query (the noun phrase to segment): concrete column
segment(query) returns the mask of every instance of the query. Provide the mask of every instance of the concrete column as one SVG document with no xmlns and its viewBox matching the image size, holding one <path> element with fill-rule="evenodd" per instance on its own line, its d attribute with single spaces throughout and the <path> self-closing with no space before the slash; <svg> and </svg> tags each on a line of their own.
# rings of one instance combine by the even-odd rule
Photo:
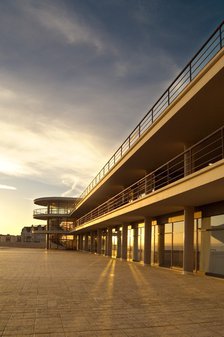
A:
<svg viewBox="0 0 224 337">
<path fill-rule="evenodd" d="M 121 233 L 120 229 L 118 229 L 117 236 L 117 256 L 115 257 L 120 258 L 121 256 Z"/>
<path fill-rule="evenodd" d="M 97 231 L 97 254 L 101 254 L 101 250 L 102 236 L 102 231 L 103 230 L 99 229 Z"/>
<path fill-rule="evenodd" d="M 112 255 L 112 227 L 108 227 L 107 238 L 107 254 L 105 254 L 111 257 Z"/>
<path fill-rule="evenodd" d="M 144 235 L 144 264 L 151 264 L 151 238 L 152 224 L 152 220 L 148 218 L 145 218 Z"/>
<path fill-rule="evenodd" d="M 79 234 L 79 250 L 83 250 L 83 235 L 81 234 Z"/>
<path fill-rule="evenodd" d="M 184 210 L 184 243 L 183 264 L 183 271 L 186 272 L 193 272 L 194 268 L 194 208 L 192 207 L 185 207 Z"/>
<path fill-rule="evenodd" d="M 85 233 L 85 249 L 84 247 L 85 251 L 87 251 L 89 250 L 88 243 L 88 233 Z"/>
<path fill-rule="evenodd" d="M 73 249 L 76 250 L 77 250 L 77 236 L 75 233 L 73 236 Z"/>
<path fill-rule="evenodd" d="M 76 246 L 78 252 L 80 249 L 80 243 L 79 234 L 77 234 L 76 237 Z"/>
<path fill-rule="evenodd" d="M 91 232 L 90 235 L 90 249 L 91 253 L 94 253 L 94 232 Z"/>
<path fill-rule="evenodd" d="M 200 271 L 205 272 L 207 272 L 209 268 L 210 253 L 211 237 L 211 232 L 205 230 L 211 229 L 211 218 L 209 217 L 205 217 L 207 218 L 202 218 L 201 229 L 201 237 L 200 264 L 200 268 L 199 266 Z"/>
<path fill-rule="evenodd" d="M 49 250 L 50 248 L 50 236 L 47 232 L 46 237 L 46 249 Z M 47 219 L 47 223 L 46 230 L 49 231 L 50 229 L 50 221 L 51 220 Z M 50 212 L 50 205 L 48 205 L 47 208 L 47 213 L 49 216 Z"/>
<path fill-rule="evenodd" d="M 108 229 L 106 229 L 105 232 L 105 256 L 109 255 L 108 254 Z"/>
<path fill-rule="evenodd" d="M 50 237 L 48 233 L 46 235 L 46 249 L 49 250 L 50 246 L 50 239 L 49 241 Z M 49 231 L 50 227 L 49 220 L 48 218 L 47 223 L 46 230 Z"/>
<path fill-rule="evenodd" d="M 127 260 L 127 238 L 128 230 L 128 226 L 127 224 L 123 224 L 122 227 L 122 239 L 121 254 L 122 259 Z"/>
<path fill-rule="evenodd" d="M 133 225 L 132 227 L 134 231 L 133 246 L 133 261 L 139 261 L 138 254 L 138 224 Z"/>
<path fill-rule="evenodd" d="M 158 229 L 158 262 L 159 266 L 163 266 L 164 264 L 164 239 L 165 225 L 163 224 L 159 224 Z"/>
</svg>

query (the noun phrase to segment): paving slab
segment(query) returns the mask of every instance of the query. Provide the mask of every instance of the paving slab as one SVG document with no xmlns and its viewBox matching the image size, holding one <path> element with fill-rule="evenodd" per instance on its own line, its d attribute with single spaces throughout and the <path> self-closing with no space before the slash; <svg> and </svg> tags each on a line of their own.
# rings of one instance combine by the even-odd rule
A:
<svg viewBox="0 0 224 337">
<path fill-rule="evenodd" d="M 169 336 L 180 337 L 224 337 L 224 280 L 195 274 L 183 275 L 180 271 L 176 271 L 146 266 L 132 262 L 127 262 L 84 252 L 22 248 L 5 248 L 0 248 L 0 336 L 37 337 L 161 337 Z"/>
</svg>

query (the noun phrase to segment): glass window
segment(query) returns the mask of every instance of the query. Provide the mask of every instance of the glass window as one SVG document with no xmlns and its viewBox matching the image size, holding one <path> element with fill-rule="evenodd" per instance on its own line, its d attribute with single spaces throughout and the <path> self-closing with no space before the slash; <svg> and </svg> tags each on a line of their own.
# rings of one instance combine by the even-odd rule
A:
<svg viewBox="0 0 224 337">
<path fill-rule="evenodd" d="M 182 221 L 178 222 L 174 222 L 173 225 L 173 247 L 172 266 L 177 267 L 183 267 L 183 242 L 184 222 Z"/>
<path fill-rule="evenodd" d="M 224 215 L 220 215 L 216 216 L 212 216 L 211 219 L 210 243 L 210 255 L 208 271 L 211 273 L 220 275 L 224 275 Z"/>
<path fill-rule="evenodd" d="M 101 241 L 102 239 L 101 244 L 101 252 L 102 254 L 106 254 L 106 235 L 104 234 L 103 233 L 102 237 Z"/>
<path fill-rule="evenodd" d="M 172 233 L 173 229 L 172 228 L 172 223 L 166 223 L 165 226 L 165 233 Z"/>
<path fill-rule="evenodd" d="M 172 232 L 172 224 L 168 223 L 166 224 L 165 225 L 164 243 L 164 252 L 163 261 L 162 265 L 166 267 L 171 267 L 172 265 L 172 243 L 173 239 Z"/>
<path fill-rule="evenodd" d="M 195 271 L 199 271 L 200 269 L 200 259 L 201 241 L 201 219 L 195 219 L 194 222 L 194 269 Z"/>
<path fill-rule="evenodd" d="M 117 235 L 115 234 L 116 235 L 112 235 L 112 257 L 117 257 Z"/>
</svg>

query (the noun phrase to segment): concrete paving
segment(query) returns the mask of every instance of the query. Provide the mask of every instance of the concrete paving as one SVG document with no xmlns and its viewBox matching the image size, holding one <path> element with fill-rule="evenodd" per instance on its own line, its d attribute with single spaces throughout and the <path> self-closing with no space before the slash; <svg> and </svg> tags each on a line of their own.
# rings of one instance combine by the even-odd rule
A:
<svg viewBox="0 0 224 337">
<path fill-rule="evenodd" d="M 59 337 L 155 337 L 163 336 L 186 337 L 209 337 L 224 336 L 224 280 L 209 277 L 192 275 L 183 275 L 179 272 L 163 269 L 146 267 L 137 263 L 121 261 L 91 254 L 71 251 L 49 251 L 33 249 L 0 248 L 0 336 Z"/>
</svg>

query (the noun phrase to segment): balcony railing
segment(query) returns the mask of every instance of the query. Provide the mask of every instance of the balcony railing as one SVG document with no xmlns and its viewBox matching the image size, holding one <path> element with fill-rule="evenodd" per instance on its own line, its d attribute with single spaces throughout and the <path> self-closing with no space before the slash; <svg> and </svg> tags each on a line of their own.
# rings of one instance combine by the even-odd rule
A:
<svg viewBox="0 0 224 337">
<path fill-rule="evenodd" d="M 38 208 L 40 209 L 35 209 L 33 212 L 34 217 L 36 215 L 69 215 L 71 213 L 71 209 L 65 208 L 54 208 L 49 210 L 46 208 Z"/>
<path fill-rule="evenodd" d="M 127 152 L 128 150 L 132 148 L 139 139 L 165 110 L 179 95 L 186 87 L 198 74 L 219 51 L 223 48 L 224 42 L 224 20 L 186 66 L 163 94 L 127 138 L 100 171 L 83 192 L 80 197 L 81 200 L 87 196 L 91 191 L 107 174 Z"/>
<path fill-rule="evenodd" d="M 224 127 L 222 127 L 190 148 L 185 151 L 157 169 L 127 188 L 104 203 L 77 220 L 77 226 L 79 226 L 111 212 L 121 207 L 152 193 L 166 186 L 206 167 L 212 165 L 216 162 L 224 158 Z"/>
</svg>

